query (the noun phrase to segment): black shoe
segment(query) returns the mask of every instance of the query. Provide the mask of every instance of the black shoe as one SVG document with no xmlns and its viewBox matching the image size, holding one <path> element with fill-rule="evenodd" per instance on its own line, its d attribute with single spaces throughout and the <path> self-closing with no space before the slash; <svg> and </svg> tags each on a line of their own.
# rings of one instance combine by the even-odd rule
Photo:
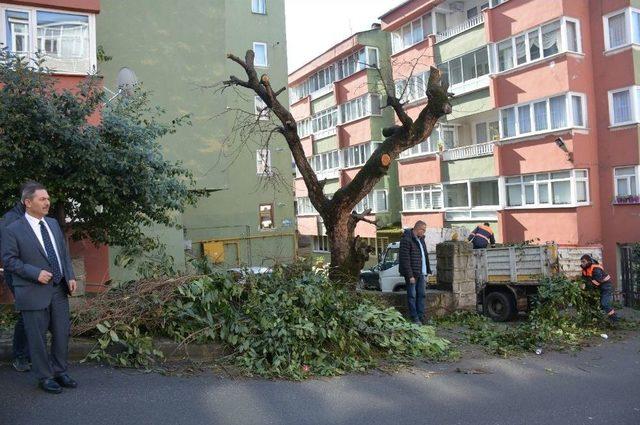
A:
<svg viewBox="0 0 640 425">
<path fill-rule="evenodd" d="M 415 318 L 411 320 L 412 323 L 417 325 L 421 325 L 422 324 L 420 320 L 417 318 Z"/>
<path fill-rule="evenodd" d="M 57 376 L 53 379 L 61 386 L 67 388 L 76 388 L 77 386 L 77 382 L 71 378 L 66 374 L 65 374 Z"/>
<path fill-rule="evenodd" d="M 22 357 L 18 357 L 13 361 L 12 365 L 15 370 L 19 372 L 27 372 L 31 370 L 31 368 L 30 363 L 28 359 Z"/>
<path fill-rule="evenodd" d="M 39 387 L 46 392 L 54 394 L 58 394 L 62 392 L 62 388 L 55 380 L 50 378 L 46 378 L 39 381 Z"/>
</svg>

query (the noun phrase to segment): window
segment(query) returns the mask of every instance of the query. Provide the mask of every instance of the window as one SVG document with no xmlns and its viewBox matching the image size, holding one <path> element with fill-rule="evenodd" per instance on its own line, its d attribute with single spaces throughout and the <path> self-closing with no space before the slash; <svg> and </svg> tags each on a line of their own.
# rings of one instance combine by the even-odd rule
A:
<svg viewBox="0 0 640 425">
<path fill-rule="evenodd" d="M 412 76 L 407 80 L 399 80 L 395 81 L 395 95 L 400 99 L 402 103 L 409 103 L 426 98 L 426 92 L 429 76 L 429 71 L 425 71 Z"/>
<path fill-rule="evenodd" d="M 567 51 L 581 53 L 581 42 L 579 21 L 568 18 L 563 18 L 515 36 L 492 45 L 492 61 L 496 64 L 491 67 L 496 72 L 502 72 L 520 66 Z M 563 43 L 563 36 L 566 41 L 566 47 Z"/>
<path fill-rule="evenodd" d="M 273 204 L 259 204 L 259 226 L 260 230 L 274 229 L 274 219 Z"/>
<path fill-rule="evenodd" d="M 430 136 L 424 141 L 400 153 L 400 158 L 402 159 L 429 154 L 438 153 L 438 145 L 439 137 L 438 133 L 436 129 L 434 129 Z"/>
<path fill-rule="evenodd" d="M 267 43 L 257 42 L 253 42 L 253 50 L 255 54 L 254 65 L 260 67 L 268 67 L 267 47 Z"/>
<path fill-rule="evenodd" d="M 505 138 L 515 137 L 538 133 L 551 130 L 574 127 L 586 127 L 585 95 L 574 93 L 569 93 L 547 99 L 500 110 L 501 136 Z"/>
<path fill-rule="evenodd" d="M 95 15 L 66 13 L 30 8 L 23 8 L 9 9 L 1 8 L 0 13 L 5 29 L 0 35 L 0 44 L 4 44 L 12 53 L 34 60 L 36 52 L 40 52 L 43 56 L 45 66 L 57 72 L 80 74 L 92 73 L 96 67 L 95 26 Z"/>
<path fill-rule="evenodd" d="M 447 81 L 452 86 L 470 81 L 485 75 L 489 74 L 489 67 L 488 52 L 486 46 L 479 49 L 468 53 L 462 56 L 443 63 L 436 66 L 443 72 L 443 81 Z"/>
<path fill-rule="evenodd" d="M 559 206 L 569 206 L 582 205 L 589 202 L 588 170 L 568 170 L 558 172 L 533 174 L 520 176 L 508 177 L 505 180 L 506 203 L 507 207 L 523 207 L 542 208 L 554 205 Z"/>
<path fill-rule="evenodd" d="M 386 212 L 388 208 L 387 205 L 387 190 L 374 190 L 373 192 L 366 195 L 355 207 L 355 211 L 360 214 L 367 210 L 367 209 L 371 209 L 371 213 Z"/>
<path fill-rule="evenodd" d="M 345 123 L 371 115 L 380 115 L 381 111 L 380 106 L 380 95 L 368 93 L 364 95 L 340 105 L 340 108 L 342 123 Z"/>
<path fill-rule="evenodd" d="M 498 208 L 500 204 L 499 199 L 499 188 L 497 179 L 489 180 L 449 183 L 444 185 L 445 193 L 445 208 L 450 209 L 472 209 L 476 208 L 485 209 L 489 208 L 494 210 Z"/>
<path fill-rule="evenodd" d="M 326 137 L 335 134 L 335 127 L 338 123 L 338 111 L 337 107 L 332 107 L 314 114 L 312 118 L 312 130 L 314 135 L 318 138 Z"/>
<path fill-rule="evenodd" d="M 323 171 L 339 169 L 341 164 L 340 163 L 340 153 L 338 149 L 331 151 L 315 155 L 310 159 L 310 163 L 314 172 L 318 173 Z"/>
<path fill-rule="evenodd" d="M 469 198 L 468 187 L 467 183 L 453 183 L 451 184 L 445 184 L 444 186 L 446 195 L 445 198 L 445 207 L 450 208 L 469 207 Z"/>
<path fill-rule="evenodd" d="M 300 197 L 296 199 L 297 215 L 316 215 L 318 214 L 316 210 L 313 206 L 311 202 L 309 197 Z"/>
<path fill-rule="evenodd" d="M 268 120 L 270 116 L 270 112 L 266 104 L 262 99 L 261 97 L 255 95 L 254 100 L 254 107 L 255 115 L 258 116 L 259 121 L 260 120 Z"/>
<path fill-rule="evenodd" d="M 471 207 L 500 206 L 499 197 L 499 193 L 498 180 L 489 180 L 487 181 L 482 181 L 470 182 L 471 200 Z"/>
<path fill-rule="evenodd" d="M 614 172 L 615 189 L 616 203 L 624 200 L 619 198 L 626 198 L 634 196 L 637 197 L 640 193 L 639 181 L 638 177 L 639 171 L 639 166 L 629 166 L 625 167 L 614 168 Z M 640 199 L 636 199 L 635 202 L 640 202 Z"/>
<path fill-rule="evenodd" d="M 312 132 L 312 121 L 309 117 L 298 122 L 297 123 L 297 130 L 299 138 L 303 138 L 308 136 L 313 133 Z"/>
<path fill-rule="evenodd" d="M 438 130 L 439 136 L 441 143 L 445 149 L 451 149 L 459 145 L 458 131 L 459 127 L 458 125 L 444 124 L 440 124 L 437 130 Z"/>
<path fill-rule="evenodd" d="M 375 142 L 369 143 L 360 144 L 348 147 L 342 150 L 343 158 L 343 166 L 346 168 L 350 168 L 360 166 L 364 164 L 368 160 L 371 155 L 373 150 L 375 150 L 380 142 Z"/>
<path fill-rule="evenodd" d="M 636 123 L 640 122 L 640 86 L 631 86 L 631 87 L 610 91 L 608 95 L 609 99 L 609 106 L 610 122 L 612 126 Z"/>
<path fill-rule="evenodd" d="M 266 0 L 252 0 L 252 12 L 258 14 L 266 14 Z"/>
<path fill-rule="evenodd" d="M 640 10 L 632 8 L 628 8 L 607 15 L 603 17 L 604 22 L 605 42 L 605 50 L 610 50 L 626 46 L 632 44 L 640 44 Z"/>
<path fill-rule="evenodd" d="M 424 185 L 420 186 L 411 186 L 402 188 L 403 202 L 403 211 L 411 211 L 434 210 L 441 209 L 443 205 L 442 194 L 442 185 Z"/>
<path fill-rule="evenodd" d="M 256 151 L 256 166 L 258 175 L 271 175 L 271 157 L 270 150 L 266 149 L 261 149 Z"/>
<path fill-rule="evenodd" d="M 379 56 L 377 48 L 371 47 L 363 48 L 347 57 L 340 60 L 336 63 L 337 75 L 338 80 L 345 78 L 355 73 L 368 67 L 373 67 L 378 66 Z"/>
<path fill-rule="evenodd" d="M 314 247 L 314 251 L 317 252 L 330 252 L 330 249 L 328 236 L 324 235 L 326 236 L 315 236 L 313 237 Z"/>
</svg>

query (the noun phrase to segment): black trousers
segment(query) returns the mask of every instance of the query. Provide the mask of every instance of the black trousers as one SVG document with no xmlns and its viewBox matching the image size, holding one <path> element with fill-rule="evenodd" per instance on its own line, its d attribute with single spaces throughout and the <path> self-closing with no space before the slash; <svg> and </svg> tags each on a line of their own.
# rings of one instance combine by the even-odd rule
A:
<svg viewBox="0 0 640 425">
<path fill-rule="evenodd" d="M 62 282 L 54 287 L 54 293 L 50 305 L 42 310 L 22 310 L 32 367 L 32 371 L 35 376 L 39 380 L 56 376 L 67 373 L 68 345 L 70 330 L 70 320 L 69 305 L 65 282 Z M 47 330 L 51 332 L 52 337 L 50 355 L 47 349 Z"/>
</svg>

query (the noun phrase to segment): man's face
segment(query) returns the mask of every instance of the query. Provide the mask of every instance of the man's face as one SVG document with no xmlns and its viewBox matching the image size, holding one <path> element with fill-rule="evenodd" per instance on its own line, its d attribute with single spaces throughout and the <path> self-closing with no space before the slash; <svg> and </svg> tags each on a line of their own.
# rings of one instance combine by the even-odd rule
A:
<svg viewBox="0 0 640 425">
<path fill-rule="evenodd" d="M 589 264 L 588 260 L 584 259 L 581 259 L 581 266 L 582 268 L 586 268 L 590 265 Z"/>
<path fill-rule="evenodd" d="M 419 226 L 414 229 L 414 232 L 417 237 L 423 237 L 425 234 L 426 230 L 426 226 Z"/>
<path fill-rule="evenodd" d="M 47 191 L 43 189 L 38 189 L 40 190 L 36 190 L 32 199 L 25 199 L 25 206 L 26 210 L 31 215 L 37 218 L 41 218 L 47 215 L 49 211 L 50 205 L 50 199 Z"/>
</svg>

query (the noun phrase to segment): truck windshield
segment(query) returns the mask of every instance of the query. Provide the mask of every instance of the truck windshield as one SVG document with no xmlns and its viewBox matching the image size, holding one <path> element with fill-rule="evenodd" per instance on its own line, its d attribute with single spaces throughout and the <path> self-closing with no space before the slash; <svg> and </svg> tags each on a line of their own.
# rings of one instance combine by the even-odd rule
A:
<svg viewBox="0 0 640 425">
<path fill-rule="evenodd" d="M 383 262 L 385 263 L 389 263 L 396 264 L 398 261 L 399 249 L 397 248 L 388 248 L 385 254 L 385 256 Z"/>
</svg>

